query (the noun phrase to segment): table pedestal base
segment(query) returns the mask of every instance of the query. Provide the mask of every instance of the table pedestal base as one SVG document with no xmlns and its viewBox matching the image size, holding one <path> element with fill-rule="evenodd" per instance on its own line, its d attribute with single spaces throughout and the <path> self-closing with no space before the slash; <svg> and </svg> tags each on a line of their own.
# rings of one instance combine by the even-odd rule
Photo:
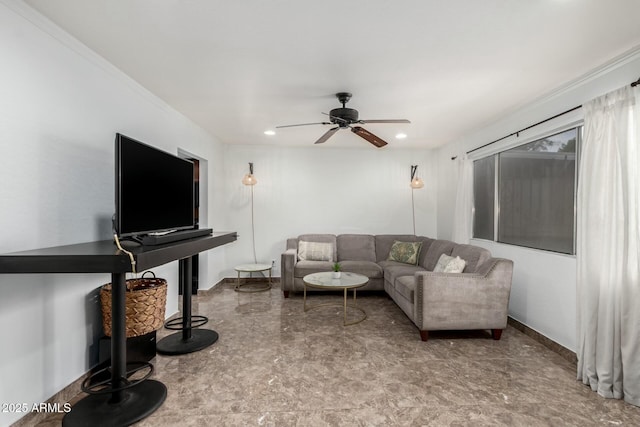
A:
<svg viewBox="0 0 640 427">
<path fill-rule="evenodd" d="M 64 416 L 62 424 L 64 427 L 71 426 L 124 426 L 133 424 L 147 417 L 160 407 L 166 398 L 167 394 L 166 386 L 157 380 L 147 380 L 131 388 L 121 391 L 121 401 L 112 404 L 112 394 L 95 394 L 87 396 L 74 405 L 69 413 Z"/>
<path fill-rule="evenodd" d="M 237 272 L 237 282 L 234 288 L 235 292 L 241 292 L 248 293 L 268 291 L 272 288 L 272 266 L 268 264 L 245 264 L 234 267 Z M 269 271 L 268 283 L 253 283 L 249 282 L 252 273 L 257 272 L 263 272 L 265 271 Z M 243 284 L 241 281 L 241 272 L 249 273 L 249 276 Z"/>
<path fill-rule="evenodd" d="M 156 345 L 156 349 L 157 353 L 165 355 L 178 355 L 190 353 L 198 351 L 210 346 L 217 341 L 219 337 L 218 333 L 212 330 L 194 328 L 194 326 L 199 326 L 209 322 L 206 316 L 192 316 L 192 258 L 180 259 L 180 268 L 182 272 L 180 279 L 180 286 L 183 290 L 182 303 L 182 317 L 165 323 L 165 327 L 169 329 L 182 331 L 170 335 L 158 341 Z M 180 322 L 182 325 L 178 326 Z"/>
<path fill-rule="evenodd" d="M 348 326 L 357 324 L 363 321 L 367 318 L 366 312 L 361 308 L 356 306 L 356 290 L 357 289 L 353 288 L 353 305 L 347 304 L 347 288 L 344 288 L 344 298 L 342 306 L 343 308 L 343 326 Z M 336 307 L 342 305 L 333 303 L 323 303 L 312 305 L 307 305 L 306 299 L 306 284 L 304 284 L 303 303 L 303 308 L 304 312 L 317 308 L 331 306 Z M 353 321 L 349 322 L 347 320 L 347 308 L 357 310 L 362 314 L 359 318 Z"/>
<path fill-rule="evenodd" d="M 217 341 L 219 337 L 218 333 L 212 330 L 206 329 L 190 329 L 190 337 L 184 337 L 184 331 L 182 332 L 175 333 L 164 338 L 157 342 L 156 350 L 159 354 L 170 355 L 177 355 L 195 352 L 203 349 L 211 345 Z"/>
<path fill-rule="evenodd" d="M 252 293 L 257 292 L 261 292 L 271 290 L 272 286 L 270 282 L 264 284 L 258 283 L 237 283 L 234 289 L 237 292 Z"/>
</svg>

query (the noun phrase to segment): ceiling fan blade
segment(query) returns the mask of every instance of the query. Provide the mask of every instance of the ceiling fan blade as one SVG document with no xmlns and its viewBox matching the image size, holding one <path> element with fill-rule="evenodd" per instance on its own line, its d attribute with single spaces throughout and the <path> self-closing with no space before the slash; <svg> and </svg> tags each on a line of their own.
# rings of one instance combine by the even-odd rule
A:
<svg viewBox="0 0 640 427">
<path fill-rule="evenodd" d="M 357 122 L 363 124 L 382 123 L 411 123 L 409 120 L 405 119 L 381 119 L 377 120 L 360 120 Z"/>
<path fill-rule="evenodd" d="M 323 143 L 331 137 L 335 132 L 339 130 L 339 127 L 335 127 L 335 128 L 330 129 L 319 138 L 314 144 L 318 144 Z"/>
<path fill-rule="evenodd" d="M 386 146 L 388 143 L 383 140 L 360 126 L 356 126 L 351 128 L 352 131 L 375 146 L 379 148 Z"/>
<path fill-rule="evenodd" d="M 274 128 L 284 128 L 301 126 L 316 125 L 322 124 L 323 125 L 332 124 L 329 122 L 316 122 L 314 123 L 305 123 L 301 124 L 285 125 L 277 126 Z"/>
</svg>

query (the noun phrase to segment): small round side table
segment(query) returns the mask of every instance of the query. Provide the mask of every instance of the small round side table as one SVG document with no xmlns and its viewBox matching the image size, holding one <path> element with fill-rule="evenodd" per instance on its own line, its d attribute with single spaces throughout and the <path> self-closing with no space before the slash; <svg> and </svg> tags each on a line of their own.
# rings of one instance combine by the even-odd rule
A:
<svg viewBox="0 0 640 427">
<path fill-rule="evenodd" d="M 272 266 L 269 264 L 243 264 L 233 267 L 237 272 L 237 282 L 234 288 L 235 291 L 240 292 L 260 292 L 270 290 L 272 286 Z M 267 271 L 269 272 L 268 282 L 264 285 L 251 283 L 241 283 L 241 273 L 249 273 L 249 278 L 252 273 L 262 272 Z"/>
</svg>

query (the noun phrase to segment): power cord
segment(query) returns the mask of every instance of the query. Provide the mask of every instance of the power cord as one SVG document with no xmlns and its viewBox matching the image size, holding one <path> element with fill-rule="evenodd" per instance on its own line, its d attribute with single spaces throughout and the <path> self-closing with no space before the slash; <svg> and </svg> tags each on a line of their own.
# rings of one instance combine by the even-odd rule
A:
<svg viewBox="0 0 640 427">
<path fill-rule="evenodd" d="M 251 214 L 252 236 L 252 242 L 253 250 L 254 264 L 257 264 L 256 250 L 255 239 L 255 231 L 254 210 L 254 201 L 253 186 L 254 185 L 250 186 L 251 190 Z"/>
<path fill-rule="evenodd" d="M 117 215 L 113 214 L 112 219 L 112 230 L 114 234 L 114 241 L 116 245 L 119 250 L 125 253 L 129 256 L 132 268 L 132 272 L 135 278 L 137 278 L 136 267 L 136 262 L 133 253 L 124 249 L 121 245 L 119 240 L 118 233 L 116 225 L 116 216 Z"/>
<path fill-rule="evenodd" d="M 124 249 L 121 245 L 117 233 L 114 233 L 114 239 L 115 243 L 119 250 L 125 253 L 129 256 L 132 268 L 132 272 L 135 278 L 136 276 L 137 278 L 136 267 L 136 262 L 133 253 Z"/>
</svg>

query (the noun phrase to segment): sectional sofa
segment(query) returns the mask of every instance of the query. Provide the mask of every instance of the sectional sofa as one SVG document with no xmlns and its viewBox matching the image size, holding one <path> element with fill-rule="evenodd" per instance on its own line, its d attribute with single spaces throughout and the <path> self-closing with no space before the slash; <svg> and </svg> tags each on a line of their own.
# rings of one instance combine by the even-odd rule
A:
<svg viewBox="0 0 640 427">
<path fill-rule="evenodd" d="M 333 264 L 339 261 L 342 270 L 362 274 L 369 278 L 369 283 L 358 290 L 384 290 L 419 329 L 422 341 L 427 341 L 429 331 L 486 329 L 491 330 L 493 338 L 498 340 L 507 323 L 508 305 L 512 278 L 513 262 L 507 259 L 493 258 L 488 250 L 475 246 L 411 235 L 319 234 L 307 234 L 287 239 L 286 248 L 281 257 L 281 283 L 285 298 L 291 293 L 303 291 L 303 277 L 311 273 L 331 270 Z M 419 248 L 414 259 L 398 261 L 393 251 L 410 243 Z M 443 272 L 443 262 L 453 258 L 464 261 L 464 270 L 460 273 Z M 309 249 L 318 247 L 323 250 L 313 252 Z"/>
</svg>

